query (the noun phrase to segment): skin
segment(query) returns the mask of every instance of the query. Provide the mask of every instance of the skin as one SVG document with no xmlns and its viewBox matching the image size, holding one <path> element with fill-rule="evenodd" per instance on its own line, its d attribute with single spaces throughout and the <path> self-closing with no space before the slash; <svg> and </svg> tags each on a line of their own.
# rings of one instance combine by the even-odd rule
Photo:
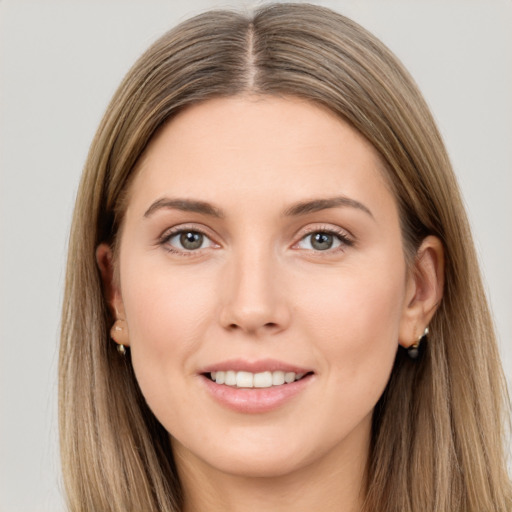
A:
<svg viewBox="0 0 512 512">
<path fill-rule="evenodd" d="M 441 243 L 431 236 L 422 243 L 413 268 L 406 267 L 397 207 L 377 151 L 355 130 L 323 108 L 299 99 L 246 96 L 211 100 L 181 112 L 155 136 L 138 164 L 123 223 L 119 252 L 114 259 L 109 247 L 102 243 L 96 252 L 108 299 L 118 319 L 111 334 L 116 342 L 129 346 L 137 379 L 150 408 L 169 433 L 185 497 L 185 510 L 359 511 L 364 491 L 372 412 L 388 381 L 398 344 L 409 347 L 421 335 L 441 298 L 443 265 Z M 232 410 L 217 402 L 205 388 L 202 367 L 234 358 L 250 361 L 272 358 L 312 370 L 313 374 L 299 393 L 272 411 L 254 414 Z M 222 217 L 165 207 L 149 207 L 164 198 L 204 201 L 222 211 Z M 352 203 L 294 215 L 282 214 L 298 203 L 335 197 L 349 198 Z M 175 230 L 170 236 L 169 229 L 204 232 L 203 246 L 192 251 L 184 248 Z M 312 233 L 333 232 L 333 247 L 321 250 L 312 243 Z"/>
</svg>

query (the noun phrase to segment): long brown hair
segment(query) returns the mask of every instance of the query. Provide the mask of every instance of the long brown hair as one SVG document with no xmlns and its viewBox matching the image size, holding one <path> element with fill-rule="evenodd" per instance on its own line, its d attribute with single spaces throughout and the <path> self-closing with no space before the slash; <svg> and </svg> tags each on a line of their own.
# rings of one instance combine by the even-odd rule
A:
<svg viewBox="0 0 512 512">
<path fill-rule="evenodd" d="M 433 234 L 443 242 L 446 260 L 444 298 L 433 319 L 427 349 L 421 361 L 413 364 L 399 349 L 389 383 L 375 410 L 368 473 L 366 510 L 384 512 L 458 512 L 511 511 L 512 501 L 504 454 L 506 391 L 491 321 L 465 211 L 443 143 L 431 115 L 412 79 L 391 52 L 376 38 L 350 20 L 326 8 L 304 4 L 265 5 L 250 16 L 228 11 L 212 11 L 190 19 L 164 35 L 136 62 L 113 97 L 90 148 L 78 194 L 71 231 L 62 324 L 60 363 L 60 428 L 63 469 L 70 511 L 180 511 L 181 498 L 168 435 L 147 407 L 136 382 L 129 357 L 120 358 L 108 334 L 113 321 L 104 298 L 94 250 L 102 241 L 114 245 L 124 210 L 124 198 L 137 161 L 157 129 L 183 108 L 210 98 L 247 93 L 299 97 L 323 105 L 353 125 L 377 148 L 386 166 L 399 208 L 406 251 L 409 262 L 425 235 Z"/>
</svg>

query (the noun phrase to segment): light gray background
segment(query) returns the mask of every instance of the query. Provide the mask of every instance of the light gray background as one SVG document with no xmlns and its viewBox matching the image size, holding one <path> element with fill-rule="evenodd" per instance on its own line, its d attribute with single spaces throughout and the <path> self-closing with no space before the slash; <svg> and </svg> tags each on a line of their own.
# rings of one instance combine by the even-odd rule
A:
<svg viewBox="0 0 512 512">
<path fill-rule="evenodd" d="M 250 6 L 255 2 L 179 1 L 108 1 L 0 0 L 0 424 L 0 512 L 63 511 L 58 463 L 56 401 L 57 345 L 67 237 L 75 192 L 88 147 L 108 101 L 125 72 L 141 52 L 164 31 L 190 15 L 211 7 Z M 412 72 L 431 106 L 443 134 L 466 199 L 499 332 L 504 363 L 509 380 L 512 374 L 512 274 L 511 270 L 512 234 L 512 5 L 511 0 L 413 1 L 379 0 L 333 1 L 316 2 L 336 9 L 366 26 L 394 50 Z"/>
</svg>

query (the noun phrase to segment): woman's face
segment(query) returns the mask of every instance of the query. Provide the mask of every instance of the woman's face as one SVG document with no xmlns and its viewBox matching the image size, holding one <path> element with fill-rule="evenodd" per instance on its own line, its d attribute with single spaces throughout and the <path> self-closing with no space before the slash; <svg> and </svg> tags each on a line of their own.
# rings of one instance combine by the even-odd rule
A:
<svg viewBox="0 0 512 512">
<path fill-rule="evenodd" d="M 414 289 L 405 265 L 397 206 L 385 180 L 383 167 L 374 148 L 350 126 L 318 106 L 294 98 L 236 97 L 211 100 L 183 111 L 156 135 L 141 160 L 130 193 L 119 246 L 119 287 L 114 292 L 113 304 L 123 320 L 137 380 L 151 410 L 171 435 L 173 447 L 180 459 L 226 472 L 247 475 L 280 475 L 344 456 L 362 461 L 367 453 L 372 411 L 388 380 L 402 330 L 408 330 L 406 310 Z"/>
</svg>

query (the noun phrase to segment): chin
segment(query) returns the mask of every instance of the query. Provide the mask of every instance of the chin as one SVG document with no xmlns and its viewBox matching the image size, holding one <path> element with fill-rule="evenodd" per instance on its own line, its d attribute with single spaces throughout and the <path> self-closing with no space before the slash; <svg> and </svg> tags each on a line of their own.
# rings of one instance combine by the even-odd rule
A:
<svg viewBox="0 0 512 512">
<path fill-rule="evenodd" d="M 312 464 L 318 459 L 322 459 L 329 451 L 328 447 L 316 446 L 308 446 L 307 442 L 292 438 L 284 439 L 282 434 L 269 439 L 252 439 L 248 436 L 242 440 L 239 436 L 233 437 L 226 436 L 226 443 L 215 443 L 215 446 L 194 445 L 184 446 L 175 439 L 172 440 L 174 455 L 181 460 L 195 461 L 194 465 L 202 466 L 212 471 L 245 478 L 275 478 L 290 475 Z"/>
<path fill-rule="evenodd" d="M 215 459 L 208 457 L 211 460 L 208 461 L 211 466 L 224 473 L 245 478 L 274 478 L 287 476 L 295 472 L 304 466 L 308 465 L 308 461 L 300 460 L 296 453 L 293 458 L 288 454 L 274 453 L 265 457 L 260 454 L 247 454 L 244 458 L 238 454 L 234 457 L 226 457 L 226 455 Z"/>
</svg>

